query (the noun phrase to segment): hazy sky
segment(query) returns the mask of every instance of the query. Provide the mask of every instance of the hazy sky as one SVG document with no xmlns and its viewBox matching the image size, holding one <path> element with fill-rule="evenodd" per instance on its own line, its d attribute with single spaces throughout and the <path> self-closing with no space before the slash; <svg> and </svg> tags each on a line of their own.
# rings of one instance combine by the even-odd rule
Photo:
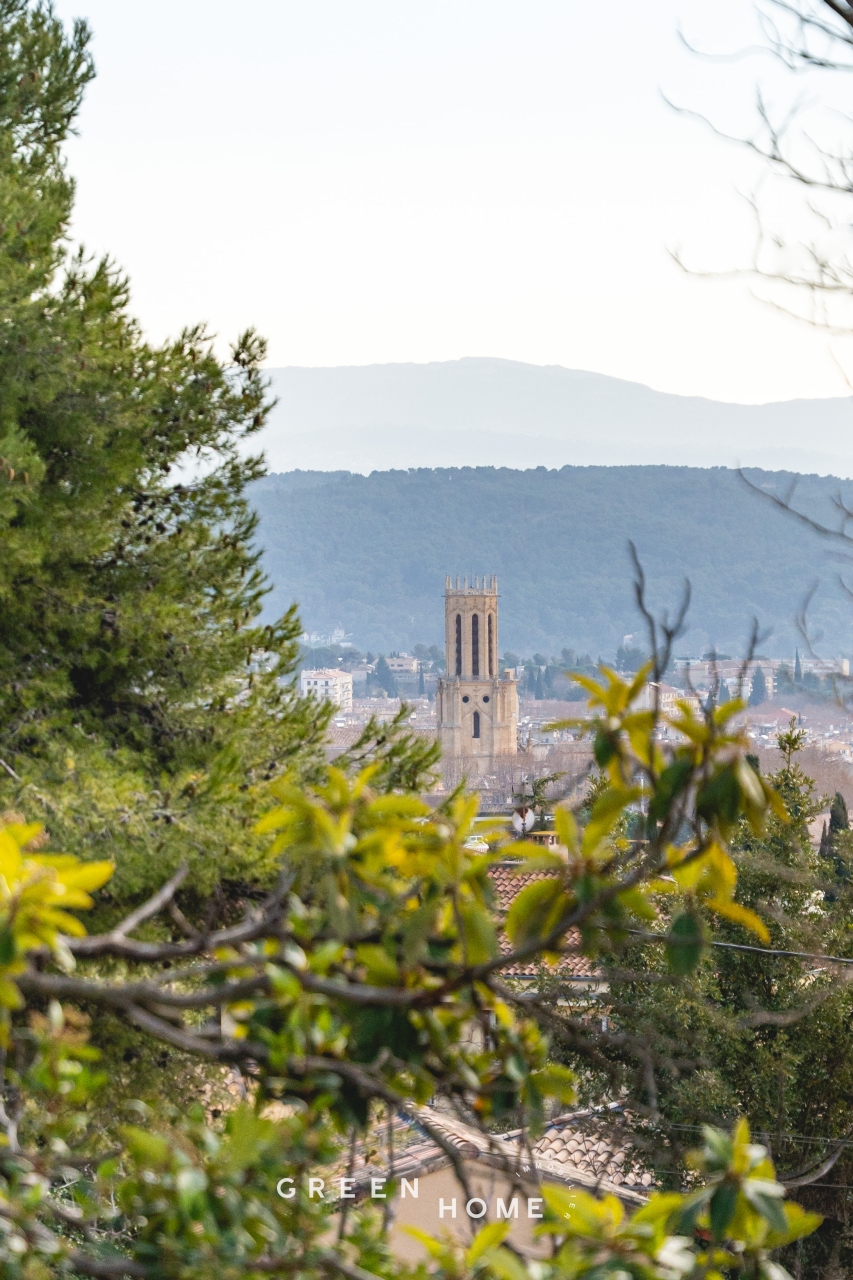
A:
<svg viewBox="0 0 853 1280">
<path fill-rule="evenodd" d="M 131 275 L 134 307 L 153 338 L 203 319 L 225 340 L 252 323 L 269 338 L 271 366 L 444 360 L 482 354 L 605 372 L 671 391 L 750 401 L 848 393 L 837 362 L 853 374 L 852 353 L 752 300 L 744 282 L 689 279 L 673 264 L 666 250 L 679 247 L 699 266 L 726 268 L 748 257 L 753 226 L 739 190 L 752 190 L 760 173 L 750 156 L 664 105 L 660 91 L 746 129 L 755 74 L 768 74 L 766 61 L 701 62 L 676 40 L 677 23 L 708 49 L 737 48 L 755 35 L 750 0 L 719 0 L 712 13 L 696 0 L 613 0 L 608 4 L 561 0 L 245 0 L 58 0 L 59 13 L 91 20 L 99 76 L 88 95 L 69 160 L 79 183 L 75 232 L 94 253 L 108 251 Z"/>
</svg>

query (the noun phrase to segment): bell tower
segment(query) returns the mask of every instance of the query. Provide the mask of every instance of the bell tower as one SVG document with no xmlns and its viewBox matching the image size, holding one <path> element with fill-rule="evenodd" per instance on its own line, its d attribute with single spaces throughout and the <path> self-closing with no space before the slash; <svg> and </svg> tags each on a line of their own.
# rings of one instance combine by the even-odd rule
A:
<svg viewBox="0 0 853 1280">
<path fill-rule="evenodd" d="M 481 776 L 488 774 L 495 756 L 516 754 L 517 748 L 518 697 L 514 674 L 508 671 L 498 676 L 498 603 L 497 578 L 474 578 L 470 586 L 466 575 L 461 584 L 458 575 L 454 583 L 449 575 L 445 581 L 446 675 L 438 681 L 436 710 L 439 739 L 444 756 L 472 757 L 474 770 Z"/>
</svg>

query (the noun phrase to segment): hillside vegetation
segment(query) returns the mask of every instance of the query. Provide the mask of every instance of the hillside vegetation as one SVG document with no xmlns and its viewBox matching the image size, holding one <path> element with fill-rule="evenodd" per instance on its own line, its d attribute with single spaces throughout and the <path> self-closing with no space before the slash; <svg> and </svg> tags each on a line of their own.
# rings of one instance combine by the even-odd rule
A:
<svg viewBox="0 0 853 1280">
<path fill-rule="evenodd" d="M 710 644 L 729 654 L 742 651 L 753 615 L 770 633 L 761 651 L 782 657 L 801 644 L 793 620 L 808 590 L 819 582 L 808 613 L 818 652 L 833 655 L 853 651 L 853 605 L 837 581 L 846 568 L 835 548 L 749 490 L 733 469 L 626 466 L 519 470 L 485 467 L 376 472 L 369 474 L 291 472 L 267 476 L 252 487 L 267 571 L 275 585 L 267 601 L 266 616 L 277 616 L 295 599 L 307 630 L 327 633 L 340 623 L 361 648 L 406 649 L 418 642 L 443 644 L 442 596 L 445 573 L 498 573 L 501 596 L 501 648 L 558 652 L 565 646 L 611 657 L 625 634 L 639 631 L 626 543 L 633 539 L 645 566 L 654 607 L 673 606 L 686 576 L 694 587 L 689 630 L 678 651 L 696 654 Z M 796 500 L 802 509 L 834 523 L 832 498 L 839 493 L 853 501 L 853 483 L 829 477 L 805 476 L 797 480 Z M 748 477 L 768 493 L 784 494 L 795 477 L 790 473 L 752 470 Z"/>
</svg>

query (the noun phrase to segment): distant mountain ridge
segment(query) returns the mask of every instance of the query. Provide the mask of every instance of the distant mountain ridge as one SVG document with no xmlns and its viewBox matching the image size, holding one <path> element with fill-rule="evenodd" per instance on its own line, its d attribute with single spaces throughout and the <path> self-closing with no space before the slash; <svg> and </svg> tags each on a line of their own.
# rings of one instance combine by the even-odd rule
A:
<svg viewBox="0 0 853 1280">
<path fill-rule="evenodd" d="M 279 401 L 261 438 L 273 470 L 344 470 L 356 472 L 441 466 L 560 467 L 567 465 L 619 465 L 756 466 L 768 469 L 853 477 L 853 400 L 849 397 L 746 405 L 675 395 L 598 373 L 473 356 L 459 361 L 324 368 L 291 367 L 267 370 Z"/>
<path fill-rule="evenodd" d="M 802 640 L 793 621 L 809 589 L 819 580 L 808 614 L 818 653 L 853 656 L 853 604 L 838 583 L 839 574 L 853 572 L 825 542 L 751 491 L 732 469 L 666 466 L 565 467 L 559 469 L 447 468 L 377 471 L 370 475 L 317 471 L 269 475 L 254 485 L 251 495 L 260 517 L 259 539 L 273 587 L 265 612 L 271 618 L 296 600 L 306 629 L 328 634 L 340 624 L 360 647 L 377 650 L 410 649 L 415 642 L 443 643 L 442 593 L 445 573 L 497 573 L 501 595 L 501 647 L 550 655 L 566 646 L 611 658 L 624 635 L 641 630 L 631 588 L 627 540 L 635 542 L 649 578 L 649 600 L 655 609 L 673 608 L 688 577 L 694 590 L 689 629 L 677 651 L 696 655 L 711 645 L 734 656 L 743 652 L 753 615 L 768 635 L 761 648 L 771 656 L 790 656 Z M 768 494 L 783 494 L 796 479 L 799 505 L 822 520 L 833 521 L 835 494 L 853 504 L 853 484 L 834 478 L 752 470 L 749 479 Z"/>
</svg>

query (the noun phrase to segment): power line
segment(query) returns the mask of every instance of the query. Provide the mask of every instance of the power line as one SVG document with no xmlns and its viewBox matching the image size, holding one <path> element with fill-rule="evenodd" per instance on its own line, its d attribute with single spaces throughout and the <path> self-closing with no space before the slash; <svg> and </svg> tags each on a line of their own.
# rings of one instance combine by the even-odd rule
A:
<svg viewBox="0 0 853 1280">
<path fill-rule="evenodd" d="M 771 1139 L 786 1139 L 806 1143 L 824 1143 L 836 1146 L 846 1146 L 853 1145 L 853 1138 L 812 1137 L 790 1133 L 776 1132 L 765 1130 L 755 1130 L 755 1136 Z M 701 1132 L 703 1125 L 671 1123 L 666 1127 L 677 1130 L 696 1132 Z"/>
<path fill-rule="evenodd" d="M 721 941 L 712 939 L 708 944 L 714 947 L 770 956 L 810 959 L 853 966 L 853 957 L 840 957 L 810 952 L 769 948 Z M 669 935 L 630 929 L 626 932 L 643 940 L 664 942 L 673 945 L 695 946 L 693 938 L 674 938 Z"/>
</svg>

